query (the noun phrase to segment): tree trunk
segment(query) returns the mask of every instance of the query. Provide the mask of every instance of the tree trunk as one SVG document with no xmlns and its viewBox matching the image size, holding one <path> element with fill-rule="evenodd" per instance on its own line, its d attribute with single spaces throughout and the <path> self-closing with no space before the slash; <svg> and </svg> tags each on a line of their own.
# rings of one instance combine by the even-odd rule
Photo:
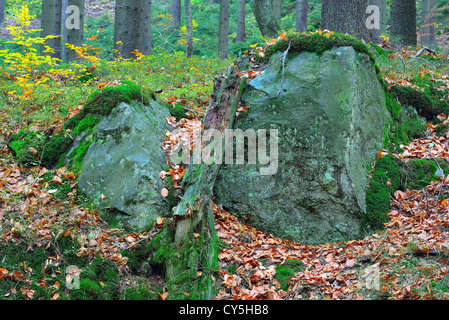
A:
<svg viewBox="0 0 449 320">
<path fill-rule="evenodd" d="M 115 8 L 116 8 L 114 35 L 114 48 L 118 55 L 118 51 L 124 59 L 131 59 L 136 58 L 135 51 L 136 50 L 143 54 L 147 55 L 151 53 L 151 0 L 116 0 Z"/>
<path fill-rule="evenodd" d="M 368 5 L 368 0 L 323 0 L 322 3 L 321 28 L 340 33 L 346 33 L 363 40 L 367 42 L 371 41 L 371 31 L 367 28 L 366 23 L 367 16 L 366 12 Z"/>
<path fill-rule="evenodd" d="M 177 255 L 170 255 L 164 263 L 166 279 L 169 283 L 181 275 L 186 278 L 189 274 L 196 278 L 195 273 L 201 269 L 204 275 L 197 281 L 202 281 L 196 293 L 201 300 L 213 299 L 213 283 L 211 279 L 212 272 L 218 268 L 218 239 L 215 232 L 212 205 L 212 191 L 215 180 L 221 165 L 217 163 L 208 164 L 204 162 L 195 165 L 192 159 L 183 180 L 184 196 L 174 210 L 173 217 L 174 223 L 170 224 L 169 234 L 172 235 L 171 241 Z M 214 129 L 218 131 L 224 136 L 224 130 L 232 128 L 234 119 L 245 84 L 246 78 L 238 76 L 235 67 L 231 66 L 227 68 L 223 74 L 215 78 L 212 99 L 203 123 L 202 137 L 207 130 Z M 197 143 L 201 150 L 205 150 L 207 139 L 200 139 Z M 220 155 L 223 157 L 223 148 Z"/>
<path fill-rule="evenodd" d="M 435 42 L 435 29 L 434 25 L 435 7 L 435 0 L 423 0 L 422 5 L 422 13 L 421 36 L 420 40 L 422 44 L 428 46 L 432 46 Z"/>
<path fill-rule="evenodd" d="M 65 25 L 67 29 L 67 43 L 77 46 L 82 46 L 84 39 L 84 0 L 67 0 L 67 6 L 66 11 L 67 17 L 65 21 Z M 79 60 L 78 55 L 73 49 L 67 48 L 66 51 L 66 62 L 69 63 Z"/>
<path fill-rule="evenodd" d="M 0 24 L 4 22 L 5 18 L 5 9 L 4 0 L 0 0 Z"/>
<path fill-rule="evenodd" d="M 390 20 L 390 34 L 391 38 L 390 41 L 403 45 L 410 45 L 415 46 L 417 43 L 416 20 L 416 0 L 391 0 Z"/>
<path fill-rule="evenodd" d="M 172 0 L 171 13 L 172 18 L 173 16 L 173 26 L 178 29 L 180 27 L 181 23 L 181 0 Z"/>
<path fill-rule="evenodd" d="M 61 59 L 61 50 L 62 20 L 62 0 L 55 0 L 54 5 L 54 26 L 53 35 L 58 36 L 57 38 L 52 39 L 53 43 L 52 47 L 54 51 L 53 57 L 59 59 Z"/>
<path fill-rule="evenodd" d="M 280 26 L 281 26 L 281 22 L 282 6 L 282 0 L 271 0 L 273 9 L 273 13 L 275 18 L 279 25 Z"/>
<path fill-rule="evenodd" d="M 54 14 L 55 0 L 42 0 L 41 15 L 41 24 L 40 28 L 41 30 L 40 37 L 43 38 L 49 35 L 52 35 L 54 31 L 54 18 L 55 18 Z M 52 48 L 54 43 L 53 39 L 49 39 L 45 41 L 45 43 L 40 45 L 40 55 L 43 56 L 47 55 L 51 55 L 49 52 L 43 52 L 47 49 L 45 47 L 47 46 Z"/>
<path fill-rule="evenodd" d="M 229 25 L 229 4 L 230 0 L 221 0 L 220 2 L 220 6 L 219 29 L 219 57 L 222 59 L 227 59 L 228 53 L 228 47 Z"/>
<path fill-rule="evenodd" d="M 62 61 L 66 62 L 67 60 L 67 49 L 66 45 L 67 41 L 67 30 L 66 21 L 68 16 L 66 12 L 68 4 L 68 0 L 62 0 L 62 12 L 61 16 L 62 24 L 62 40 L 61 53 L 61 57 Z"/>
<path fill-rule="evenodd" d="M 150 55 L 152 47 L 151 38 L 152 27 L 151 23 L 152 19 L 151 17 L 152 9 L 152 0 L 142 0 L 140 19 L 140 26 L 139 35 L 140 33 L 139 42 L 139 51 L 145 55 Z"/>
<path fill-rule="evenodd" d="M 263 37 L 275 38 L 279 35 L 280 27 L 274 15 L 272 6 L 270 0 L 253 0 L 253 9 L 256 20 L 259 28 Z"/>
<path fill-rule="evenodd" d="M 246 5 L 246 0 L 239 0 L 238 5 L 238 13 L 237 30 L 237 34 L 236 41 L 244 42 L 245 40 L 245 23 L 246 11 L 245 13 Z"/>
<path fill-rule="evenodd" d="M 186 57 L 190 58 L 193 54 L 193 22 L 191 5 L 191 1 L 189 0 L 185 0 L 185 9 L 186 29 Z"/>
<path fill-rule="evenodd" d="M 306 32 L 307 30 L 308 7 L 308 0 L 296 0 L 296 32 Z"/>
</svg>

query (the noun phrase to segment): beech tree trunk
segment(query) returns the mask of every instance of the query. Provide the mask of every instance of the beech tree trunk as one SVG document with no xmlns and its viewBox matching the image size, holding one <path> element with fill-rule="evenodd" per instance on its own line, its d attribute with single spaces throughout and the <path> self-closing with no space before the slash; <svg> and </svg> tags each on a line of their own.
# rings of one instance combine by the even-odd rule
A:
<svg viewBox="0 0 449 320">
<path fill-rule="evenodd" d="M 4 0 L 0 0 L 0 24 L 4 22 L 5 18 L 5 11 Z"/>
<path fill-rule="evenodd" d="M 273 13 L 275 18 L 279 25 L 280 26 L 281 26 L 281 22 L 282 6 L 282 0 L 271 0 L 273 9 Z"/>
<path fill-rule="evenodd" d="M 53 39 L 53 42 L 52 47 L 54 51 L 53 57 L 59 59 L 61 59 L 61 52 L 62 20 L 62 0 L 55 0 L 54 5 L 54 24 L 53 35 L 58 36 L 58 37 Z"/>
<path fill-rule="evenodd" d="M 246 11 L 245 13 L 246 5 L 246 0 L 239 0 L 238 5 L 238 13 L 237 30 L 237 34 L 236 41 L 240 41 L 241 42 L 245 41 L 245 31 L 246 33 L 245 26 L 245 19 Z"/>
<path fill-rule="evenodd" d="M 323 0 L 322 3 L 321 28 L 340 33 L 346 33 L 363 40 L 367 42 L 371 41 L 371 30 L 367 29 L 366 22 L 367 16 L 366 12 L 368 5 L 368 0 Z"/>
<path fill-rule="evenodd" d="M 137 50 L 142 54 L 147 55 L 151 53 L 151 0 L 116 0 L 115 8 L 116 8 L 114 36 L 114 47 L 121 55 L 124 59 L 131 59 L 136 57 L 135 50 Z"/>
<path fill-rule="evenodd" d="M 296 0 L 296 32 L 306 32 L 307 30 L 308 7 L 308 0 Z"/>
<path fill-rule="evenodd" d="M 175 28 L 179 28 L 181 24 L 181 0 L 172 0 L 171 13 L 172 18 L 173 16 L 173 25 Z"/>
<path fill-rule="evenodd" d="M 54 31 L 54 18 L 55 0 L 42 0 L 41 13 L 41 24 L 40 28 L 41 30 L 40 37 L 44 38 L 49 35 L 53 35 Z M 40 56 L 50 55 L 50 53 L 44 52 L 46 49 L 45 47 L 47 46 L 52 48 L 54 43 L 54 39 L 49 39 L 45 41 L 45 43 L 40 46 Z"/>
<path fill-rule="evenodd" d="M 84 0 L 67 0 L 67 5 L 66 12 L 67 16 L 64 23 L 66 28 L 67 36 L 66 44 L 67 43 L 77 46 L 82 46 L 84 39 Z M 66 48 L 66 62 L 70 63 L 80 59 L 77 58 L 78 55 L 75 51 L 68 48 Z"/>
<path fill-rule="evenodd" d="M 395 42 L 395 43 L 408 46 L 409 45 L 415 46 L 417 43 L 416 20 L 416 0 L 391 0 L 390 20 L 390 41 Z"/>
<path fill-rule="evenodd" d="M 227 59 L 228 53 L 228 46 L 229 24 L 229 6 L 230 0 L 220 0 L 220 7 L 219 30 L 219 57 L 222 59 Z"/>
<path fill-rule="evenodd" d="M 185 0 L 185 9 L 186 29 L 186 57 L 191 57 L 193 54 L 193 22 L 191 5 L 191 1 L 189 0 Z"/>
<path fill-rule="evenodd" d="M 273 8 L 270 0 L 253 0 L 253 9 L 256 20 L 259 28 L 263 37 L 275 38 L 279 35 L 280 27 L 274 15 Z"/>
<path fill-rule="evenodd" d="M 432 46 L 435 42 L 435 29 L 434 25 L 435 7 L 435 0 L 423 0 L 422 5 L 422 19 L 421 32 L 421 36 L 420 40 L 422 44 L 428 46 Z"/>
</svg>

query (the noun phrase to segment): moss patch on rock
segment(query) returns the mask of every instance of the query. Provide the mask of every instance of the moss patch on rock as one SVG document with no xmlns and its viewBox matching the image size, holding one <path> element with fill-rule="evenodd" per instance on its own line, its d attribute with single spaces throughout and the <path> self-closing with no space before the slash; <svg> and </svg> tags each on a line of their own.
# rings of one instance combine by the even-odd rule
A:
<svg viewBox="0 0 449 320">
<path fill-rule="evenodd" d="M 22 129 L 17 133 L 12 135 L 9 140 L 9 147 L 13 150 L 16 160 L 20 163 L 25 166 L 41 165 L 47 168 L 60 167 L 65 165 L 64 158 L 77 137 L 83 134 L 87 137 L 100 122 L 117 106 L 122 102 L 130 103 L 134 100 L 141 101 L 145 104 L 148 104 L 150 100 L 155 98 L 154 93 L 147 90 L 142 90 L 140 86 L 129 81 L 122 81 L 122 83 L 114 87 L 110 86 L 102 89 L 98 89 L 89 96 L 85 104 L 78 114 L 68 120 L 64 125 L 63 130 L 52 136 L 47 135 L 43 130 L 30 130 L 30 126 Z M 83 140 L 80 146 L 71 151 L 72 156 L 70 165 L 73 165 L 75 170 L 79 170 L 79 165 L 88 148 L 88 143 Z"/>
<path fill-rule="evenodd" d="M 307 52 L 315 53 L 320 55 L 329 50 L 336 47 L 351 46 L 358 52 L 367 54 L 374 63 L 374 58 L 365 43 L 358 39 L 341 33 L 335 33 L 329 37 L 327 37 L 318 33 L 288 33 L 284 39 L 280 39 L 273 45 L 267 48 L 263 57 L 257 57 L 258 61 L 266 63 L 272 55 L 278 52 L 284 52 L 290 46 L 289 53 L 294 54 L 296 53 Z"/>
<path fill-rule="evenodd" d="M 438 167 L 434 160 L 418 159 L 413 159 L 407 162 L 403 162 L 395 156 L 389 154 L 377 160 L 373 172 L 372 170 L 366 197 L 366 212 L 363 216 L 365 229 L 376 231 L 382 229 L 384 223 L 388 222 L 388 214 L 390 210 L 391 197 L 397 190 L 406 191 L 406 190 L 421 189 L 430 184 L 431 181 L 436 181 L 440 178 L 437 174 Z M 446 176 L 449 172 L 449 166 L 445 160 L 437 159 L 438 163 Z"/>
</svg>

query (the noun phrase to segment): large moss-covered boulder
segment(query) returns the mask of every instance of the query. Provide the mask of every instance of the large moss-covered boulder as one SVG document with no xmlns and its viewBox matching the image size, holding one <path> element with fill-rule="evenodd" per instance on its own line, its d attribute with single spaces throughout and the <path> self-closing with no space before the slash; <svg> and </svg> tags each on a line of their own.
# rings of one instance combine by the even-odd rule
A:
<svg viewBox="0 0 449 320">
<path fill-rule="evenodd" d="M 318 54 L 309 51 L 289 55 L 282 70 L 282 58 L 275 62 L 277 55 L 273 55 L 264 73 L 251 81 L 243 94 L 242 104 L 249 106 L 249 111 L 238 116 L 235 127 L 243 130 L 252 129 L 278 129 L 278 171 L 273 175 L 261 175 L 260 169 L 267 166 L 258 164 L 227 164 L 222 166 L 214 188 L 216 201 L 240 217 L 244 217 L 246 222 L 259 229 L 277 236 L 310 244 L 338 241 L 362 237 L 362 213 L 366 211 L 366 191 L 368 167 L 375 160 L 376 152 L 382 148 L 386 132 L 391 118 L 385 104 L 385 96 L 373 62 L 370 56 L 350 46 L 332 48 Z M 281 87 L 281 94 L 276 96 Z"/>
<path fill-rule="evenodd" d="M 161 141 L 168 127 L 164 119 L 171 116 L 168 109 L 156 100 L 151 100 L 148 106 L 142 104 L 138 102 L 122 103 L 117 107 L 100 123 L 93 130 L 92 136 L 81 162 L 80 167 L 79 187 L 99 204 L 104 207 L 111 207 L 123 212 L 128 223 L 138 229 L 142 229 L 152 225 L 157 217 L 167 215 L 170 211 L 168 203 L 159 193 L 163 187 L 159 174 L 166 167 L 165 156 L 161 148 Z"/>
</svg>

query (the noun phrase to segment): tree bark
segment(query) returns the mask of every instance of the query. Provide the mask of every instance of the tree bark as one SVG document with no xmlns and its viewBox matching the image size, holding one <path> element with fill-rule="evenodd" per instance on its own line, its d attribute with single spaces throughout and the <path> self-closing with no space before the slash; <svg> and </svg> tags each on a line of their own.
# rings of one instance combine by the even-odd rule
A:
<svg viewBox="0 0 449 320">
<path fill-rule="evenodd" d="M 64 23 L 65 23 L 67 30 L 67 43 L 77 46 L 82 46 L 84 39 L 84 0 L 67 0 L 67 9 L 70 9 L 71 6 L 75 6 L 79 12 L 79 17 L 76 11 L 70 11 L 69 13 L 65 12 L 68 15 Z M 67 48 L 66 51 L 66 62 L 69 63 L 79 60 L 78 55 L 74 50 Z M 72 19 L 79 19 L 79 25 L 67 27 L 68 25 L 72 24 Z"/>
<path fill-rule="evenodd" d="M 135 50 L 137 50 L 142 54 L 147 55 L 151 53 L 151 0 L 116 0 L 115 8 L 116 8 L 114 36 L 114 48 L 116 52 L 120 52 L 121 56 L 126 59 L 132 59 L 136 57 Z"/>
<path fill-rule="evenodd" d="M 371 31 L 366 26 L 366 21 L 367 17 L 366 10 L 368 6 L 368 0 L 323 0 L 322 3 L 321 28 L 340 33 L 346 33 L 363 40 L 367 42 L 371 41 Z"/>
<path fill-rule="evenodd" d="M 4 0 L 0 0 L 0 24 L 4 22 L 5 18 L 5 9 Z"/>
<path fill-rule="evenodd" d="M 62 0 L 55 0 L 54 5 L 54 26 L 53 35 L 58 36 L 57 38 L 52 39 L 53 43 L 52 47 L 55 53 L 51 56 L 58 59 L 61 59 L 61 51 L 62 21 Z"/>
<path fill-rule="evenodd" d="M 434 25 L 435 7 L 435 0 L 423 0 L 422 5 L 422 22 L 421 29 L 422 35 L 421 33 L 420 41 L 423 45 L 432 46 L 435 42 L 435 29 Z"/>
<path fill-rule="evenodd" d="M 54 18 L 55 0 L 42 0 L 41 13 L 41 24 L 40 28 L 41 30 L 40 37 L 43 38 L 49 35 L 52 35 L 54 31 Z M 54 43 L 53 39 L 49 39 L 45 41 L 45 43 L 40 46 L 40 56 L 50 55 L 50 53 L 44 52 L 47 46 L 52 48 Z"/>
<path fill-rule="evenodd" d="M 296 32 L 306 32 L 307 30 L 308 7 L 308 0 L 296 0 Z"/>
<path fill-rule="evenodd" d="M 273 13 L 275 18 L 278 23 L 279 26 L 281 26 L 282 5 L 282 0 L 271 0 L 273 9 Z"/>
<path fill-rule="evenodd" d="M 245 13 L 246 7 L 246 0 L 239 0 L 238 5 L 238 13 L 237 30 L 237 34 L 236 41 L 244 42 L 245 40 L 245 31 L 246 33 L 245 27 L 245 23 L 246 11 Z"/>
<path fill-rule="evenodd" d="M 173 16 L 173 26 L 178 29 L 180 27 L 181 23 L 181 0 L 172 0 L 171 13 L 172 18 Z"/>
<path fill-rule="evenodd" d="M 192 57 L 193 53 L 193 22 L 191 5 L 191 1 L 189 0 L 185 0 L 185 9 L 186 29 L 186 57 Z"/>
<path fill-rule="evenodd" d="M 219 29 L 219 57 L 222 59 L 227 59 L 228 53 L 228 47 L 229 25 L 229 4 L 230 0 L 220 0 L 220 6 Z"/>
<path fill-rule="evenodd" d="M 391 0 L 390 20 L 390 30 L 391 42 L 403 45 L 411 45 L 413 46 L 417 44 L 416 19 L 416 0 Z"/>
<path fill-rule="evenodd" d="M 280 26 L 276 20 L 270 0 L 253 0 L 253 9 L 256 20 L 259 28 L 263 37 L 276 38 L 279 34 L 280 30 Z"/>
</svg>

